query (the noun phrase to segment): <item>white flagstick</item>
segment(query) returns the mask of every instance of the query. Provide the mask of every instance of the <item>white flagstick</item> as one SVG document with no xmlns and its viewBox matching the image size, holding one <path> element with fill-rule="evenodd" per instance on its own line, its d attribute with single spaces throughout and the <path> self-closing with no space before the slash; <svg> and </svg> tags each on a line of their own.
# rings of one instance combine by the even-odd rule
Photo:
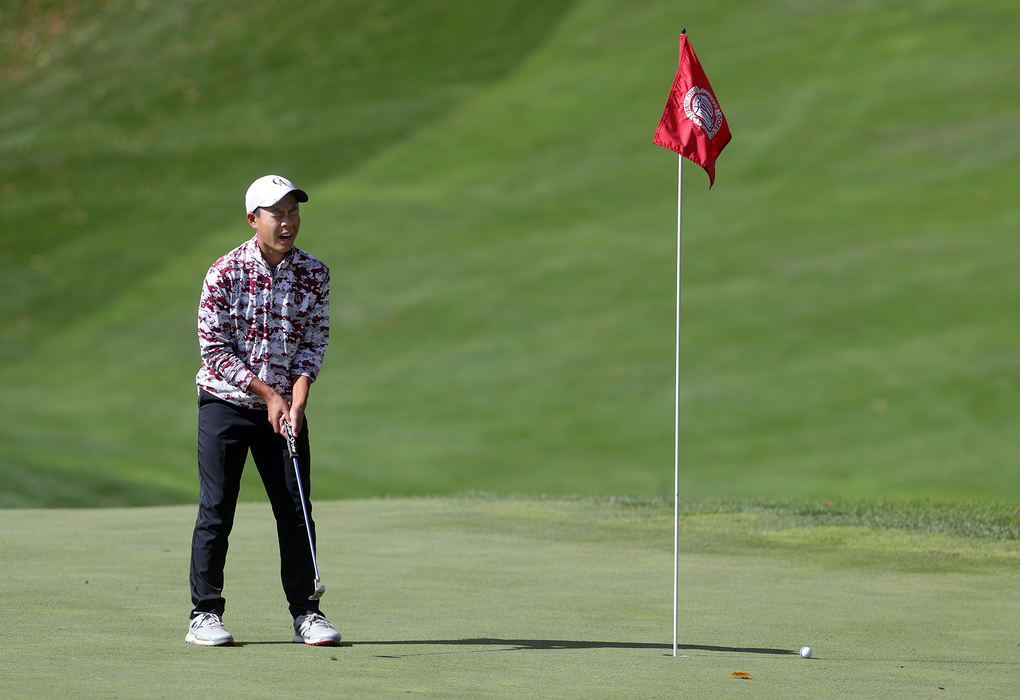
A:
<svg viewBox="0 0 1020 700">
<path fill-rule="evenodd" d="M 676 283 L 676 335 L 675 358 L 675 411 L 674 444 L 675 487 L 674 502 L 674 560 L 673 593 L 673 657 L 678 656 L 678 581 L 679 577 L 678 554 L 679 494 L 679 392 L 681 308 L 682 212 L 682 169 L 684 157 L 678 154 L 678 195 L 677 218 L 677 260 Z"/>
</svg>

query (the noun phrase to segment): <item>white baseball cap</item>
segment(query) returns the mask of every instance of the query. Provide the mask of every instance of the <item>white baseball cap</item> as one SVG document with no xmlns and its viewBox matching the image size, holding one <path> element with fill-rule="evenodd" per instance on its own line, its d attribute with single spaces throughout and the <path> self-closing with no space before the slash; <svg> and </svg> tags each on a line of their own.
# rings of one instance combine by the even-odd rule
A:
<svg viewBox="0 0 1020 700">
<path fill-rule="evenodd" d="M 297 202 L 308 202 L 308 195 L 284 177 L 270 174 L 256 179 L 248 188 L 245 197 L 246 213 L 253 213 L 258 207 L 268 207 L 274 205 L 289 193 L 294 193 Z"/>
</svg>

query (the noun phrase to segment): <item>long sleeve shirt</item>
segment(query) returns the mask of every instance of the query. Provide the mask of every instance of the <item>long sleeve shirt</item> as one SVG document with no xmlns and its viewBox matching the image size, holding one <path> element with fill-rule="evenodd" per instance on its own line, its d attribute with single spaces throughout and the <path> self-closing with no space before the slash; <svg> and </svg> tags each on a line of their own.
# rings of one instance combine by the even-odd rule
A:
<svg viewBox="0 0 1020 700">
<path fill-rule="evenodd" d="M 197 387 L 235 405 L 250 408 L 266 408 L 264 401 L 247 390 L 256 376 L 287 399 L 291 401 L 293 382 L 302 375 L 314 382 L 320 369 L 329 338 L 329 268 L 319 260 L 296 247 L 275 269 L 268 267 L 254 237 L 214 262 L 205 277 L 198 310 L 198 334 L 202 363 L 196 378 Z"/>
</svg>

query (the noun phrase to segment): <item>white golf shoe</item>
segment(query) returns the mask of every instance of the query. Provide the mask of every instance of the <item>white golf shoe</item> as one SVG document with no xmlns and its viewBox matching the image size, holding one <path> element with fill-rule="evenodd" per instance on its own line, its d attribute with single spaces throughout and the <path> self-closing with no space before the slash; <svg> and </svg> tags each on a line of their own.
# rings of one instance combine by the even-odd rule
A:
<svg viewBox="0 0 1020 700">
<path fill-rule="evenodd" d="M 234 638 L 223 626 L 220 616 L 214 613 L 199 613 L 190 621 L 188 634 L 186 636 L 186 643 L 207 646 L 230 646 L 234 644 Z"/>
<path fill-rule="evenodd" d="M 294 622 L 295 633 L 292 642 L 318 646 L 336 646 L 340 644 L 341 635 L 324 616 L 319 613 L 310 613 L 296 618 Z"/>
</svg>

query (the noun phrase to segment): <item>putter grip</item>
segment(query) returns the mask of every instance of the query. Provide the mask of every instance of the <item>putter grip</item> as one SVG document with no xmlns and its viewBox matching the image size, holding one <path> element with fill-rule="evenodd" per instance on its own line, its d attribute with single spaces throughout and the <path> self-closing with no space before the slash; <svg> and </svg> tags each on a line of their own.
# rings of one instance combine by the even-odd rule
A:
<svg viewBox="0 0 1020 700">
<path fill-rule="evenodd" d="M 288 451 L 291 458 L 296 458 L 298 453 L 297 454 L 296 440 L 291 427 L 288 421 L 284 420 L 283 423 L 286 435 L 285 435 Z"/>
</svg>

